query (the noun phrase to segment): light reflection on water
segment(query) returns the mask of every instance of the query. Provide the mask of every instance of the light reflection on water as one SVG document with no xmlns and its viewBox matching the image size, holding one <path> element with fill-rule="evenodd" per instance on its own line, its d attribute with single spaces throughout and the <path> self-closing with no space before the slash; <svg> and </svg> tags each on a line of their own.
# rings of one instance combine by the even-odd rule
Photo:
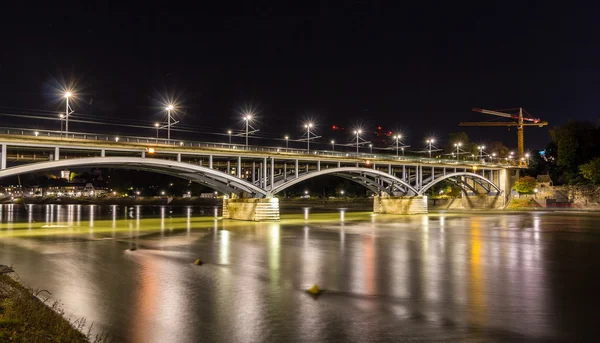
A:
<svg viewBox="0 0 600 343">
<path fill-rule="evenodd" d="M 64 304 L 68 316 L 75 318 L 83 316 L 121 341 L 222 341 L 398 341 L 407 340 L 510 341 L 593 336 L 595 328 L 590 312 L 595 311 L 598 281 L 591 272 L 600 259 L 599 238 L 593 232 L 600 222 L 600 217 L 574 217 L 541 214 L 464 216 L 448 214 L 424 216 L 394 216 L 358 214 L 341 209 L 338 213 L 315 213 L 306 208 L 299 215 L 285 215 L 279 223 L 223 221 L 210 209 L 131 206 L 24 205 L 0 205 L 0 264 L 12 264 L 31 287 L 47 289 Z M 302 291 L 316 284 L 328 291 L 315 300 Z M 192 265 L 197 257 L 205 261 L 203 266 Z"/>
</svg>

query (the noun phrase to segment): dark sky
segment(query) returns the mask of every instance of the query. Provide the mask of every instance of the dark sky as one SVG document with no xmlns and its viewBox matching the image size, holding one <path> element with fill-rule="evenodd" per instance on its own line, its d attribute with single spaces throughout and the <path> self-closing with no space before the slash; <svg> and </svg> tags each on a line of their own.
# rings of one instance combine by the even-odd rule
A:
<svg viewBox="0 0 600 343">
<path fill-rule="evenodd" d="M 159 98 L 168 94 L 177 95 L 182 123 L 211 132 L 242 128 L 237 111 L 244 106 L 256 106 L 260 112 L 258 124 L 262 135 L 302 135 L 302 119 L 314 117 L 325 140 L 333 123 L 351 128 L 360 123 L 370 131 L 379 124 L 392 130 L 401 129 L 413 147 L 420 147 L 430 134 L 444 140 L 448 132 L 462 130 L 456 126 L 459 121 L 487 121 L 495 118 L 469 111 L 473 107 L 497 109 L 523 106 L 536 117 L 549 121 L 551 127 L 572 118 L 597 122 L 596 102 L 598 90 L 600 57 L 596 9 L 555 2 L 521 2 L 512 7 L 508 2 L 468 4 L 453 1 L 443 5 L 427 2 L 409 6 L 398 0 L 395 6 L 372 1 L 307 1 L 293 7 L 283 1 L 201 2 L 185 7 L 169 1 L 130 7 L 124 4 L 68 5 L 62 2 L 47 2 L 47 7 L 1 5 L 0 109 L 2 113 L 60 111 L 64 107 L 52 89 L 62 82 L 77 82 L 79 100 L 74 106 L 76 112 L 99 121 L 117 120 L 125 124 L 143 120 L 149 124 L 160 119 Z M 513 148 L 516 144 L 516 132 L 501 128 L 465 129 L 474 141 L 500 139 Z M 526 128 L 527 148 L 542 148 L 549 140 L 548 129 Z M 1 116 L 2 127 L 22 125 L 17 118 Z M 94 127 L 72 124 L 72 130 L 93 131 Z M 35 122 L 40 128 L 59 125 L 55 122 Z M 127 133 L 128 128 L 110 128 L 115 132 Z"/>
</svg>

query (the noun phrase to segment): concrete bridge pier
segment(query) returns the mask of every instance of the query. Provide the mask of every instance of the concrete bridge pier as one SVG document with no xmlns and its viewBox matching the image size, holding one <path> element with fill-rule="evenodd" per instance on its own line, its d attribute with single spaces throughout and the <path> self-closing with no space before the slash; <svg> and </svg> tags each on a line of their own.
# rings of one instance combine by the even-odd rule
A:
<svg viewBox="0 0 600 343">
<path fill-rule="evenodd" d="M 388 196 L 384 194 L 384 195 L 373 197 L 373 213 L 390 214 L 428 214 L 428 209 L 427 196 Z"/>
<path fill-rule="evenodd" d="M 231 197 L 223 199 L 223 218 L 230 219 L 253 221 L 280 221 L 279 198 L 237 198 Z"/>
</svg>

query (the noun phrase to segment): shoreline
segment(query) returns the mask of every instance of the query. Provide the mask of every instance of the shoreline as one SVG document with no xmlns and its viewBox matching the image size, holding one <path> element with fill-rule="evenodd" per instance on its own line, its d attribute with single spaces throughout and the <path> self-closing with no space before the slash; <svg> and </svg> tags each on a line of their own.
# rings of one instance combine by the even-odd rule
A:
<svg viewBox="0 0 600 343">
<path fill-rule="evenodd" d="M 35 291 L 25 286 L 7 274 L 0 274 L 0 341 L 23 342 L 45 342 L 49 341 L 56 342 L 105 342 L 109 339 L 104 335 L 92 335 L 91 328 L 83 318 L 72 322 L 63 317 L 63 311 L 58 301 L 54 301 L 51 305 L 47 305 L 45 301 L 40 300 L 37 295 L 47 293 L 43 290 Z M 87 329 L 86 333 L 82 332 Z"/>
</svg>

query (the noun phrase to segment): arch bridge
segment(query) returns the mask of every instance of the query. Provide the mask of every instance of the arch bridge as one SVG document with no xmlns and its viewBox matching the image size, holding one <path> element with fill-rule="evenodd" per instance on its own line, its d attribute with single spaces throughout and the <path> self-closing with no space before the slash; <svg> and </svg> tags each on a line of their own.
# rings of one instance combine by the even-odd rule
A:
<svg viewBox="0 0 600 343">
<path fill-rule="evenodd" d="M 465 195 L 505 196 L 509 179 L 508 166 L 477 162 L 455 161 L 374 154 L 353 154 L 283 149 L 253 149 L 219 144 L 191 146 L 134 141 L 124 142 L 72 138 L 26 137 L 15 135 L 0 135 L 0 178 L 48 170 L 93 167 L 122 168 L 149 171 L 175 176 L 205 185 L 229 197 L 224 202 L 224 216 L 235 215 L 240 207 L 247 207 L 249 203 L 256 207 L 254 218 L 278 218 L 279 212 L 276 197 L 290 187 L 313 178 L 326 175 L 335 176 L 361 184 L 373 195 L 383 198 L 411 197 L 416 198 L 422 197 L 431 192 L 439 182 L 450 182 L 458 186 Z"/>
</svg>

